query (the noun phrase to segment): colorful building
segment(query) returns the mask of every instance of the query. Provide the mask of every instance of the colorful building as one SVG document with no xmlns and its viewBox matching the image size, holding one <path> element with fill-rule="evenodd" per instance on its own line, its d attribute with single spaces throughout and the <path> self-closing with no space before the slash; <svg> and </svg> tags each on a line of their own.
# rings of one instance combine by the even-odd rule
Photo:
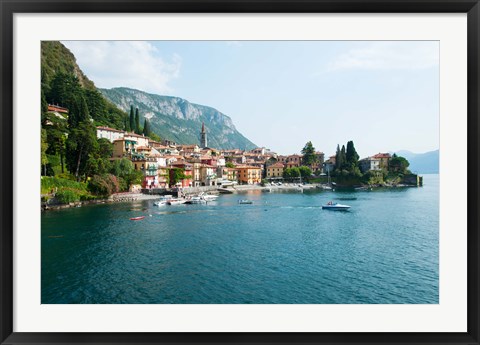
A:
<svg viewBox="0 0 480 345">
<path fill-rule="evenodd" d="M 236 168 L 238 172 L 237 174 L 238 182 L 241 184 L 256 184 L 261 182 L 262 172 L 261 168 L 252 166 L 247 166 L 243 165 L 245 166 L 237 166 Z"/>
<path fill-rule="evenodd" d="M 278 162 L 276 163 L 266 167 L 266 177 L 269 178 L 278 178 L 283 177 L 283 173 L 284 167 L 285 167 L 283 163 Z"/>
</svg>

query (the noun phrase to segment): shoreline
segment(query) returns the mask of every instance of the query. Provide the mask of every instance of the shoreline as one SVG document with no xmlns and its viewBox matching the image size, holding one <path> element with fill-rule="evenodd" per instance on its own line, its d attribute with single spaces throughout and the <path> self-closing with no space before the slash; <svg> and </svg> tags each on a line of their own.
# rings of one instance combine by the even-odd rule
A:
<svg viewBox="0 0 480 345">
<path fill-rule="evenodd" d="M 100 199 L 84 201 L 78 201 L 66 204 L 55 204 L 49 205 L 45 202 L 41 202 L 41 209 L 42 211 L 63 209 L 93 205 L 113 203 L 138 201 L 159 199 L 161 195 L 151 195 L 139 193 L 117 193 L 105 199 Z"/>
<path fill-rule="evenodd" d="M 152 194 L 134 193 L 126 192 L 128 193 L 118 193 L 114 194 L 108 198 L 102 199 L 83 201 L 78 201 L 66 204 L 53 204 L 49 205 L 45 202 L 41 202 L 41 211 L 56 210 L 93 205 L 126 202 L 131 202 L 149 200 L 155 200 L 161 198 L 161 195 Z M 238 185 L 233 187 L 223 188 L 217 188 L 217 191 L 223 190 L 230 194 L 241 193 L 251 191 L 274 192 L 282 191 L 297 192 L 302 192 L 305 190 L 327 190 L 323 187 L 327 185 L 318 183 L 304 185 L 291 183 L 287 183 L 285 184 L 272 186 L 250 185 Z M 338 186 L 334 187 L 333 192 L 336 189 L 351 188 L 357 191 L 366 191 L 374 189 L 387 188 L 389 189 L 396 188 L 419 187 L 417 186 L 401 184 L 397 185 L 377 186 L 379 185 L 355 187 Z"/>
</svg>

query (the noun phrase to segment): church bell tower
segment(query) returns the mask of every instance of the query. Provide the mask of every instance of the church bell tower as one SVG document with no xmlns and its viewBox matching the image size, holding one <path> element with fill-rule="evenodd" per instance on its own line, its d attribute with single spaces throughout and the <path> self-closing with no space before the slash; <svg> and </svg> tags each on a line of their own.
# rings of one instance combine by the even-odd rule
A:
<svg viewBox="0 0 480 345">
<path fill-rule="evenodd" d="M 205 126 L 203 122 L 202 123 L 202 128 L 200 134 L 200 144 L 201 148 L 204 148 L 208 146 L 207 141 L 207 134 L 205 130 Z"/>
</svg>

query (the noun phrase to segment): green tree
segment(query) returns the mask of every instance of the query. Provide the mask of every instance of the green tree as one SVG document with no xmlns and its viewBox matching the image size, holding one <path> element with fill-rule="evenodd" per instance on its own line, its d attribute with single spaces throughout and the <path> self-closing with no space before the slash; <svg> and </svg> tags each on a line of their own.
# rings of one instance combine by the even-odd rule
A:
<svg viewBox="0 0 480 345">
<path fill-rule="evenodd" d="M 297 169 L 299 169 L 300 174 L 302 178 L 307 178 L 311 177 L 312 173 L 312 171 L 309 167 L 305 166 L 301 166 Z"/>
<path fill-rule="evenodd" d="M 98 123 L 102 125 L 109 125 L 110 121 L 108 112 L 107 107 L 107 103 L 105 99 L 101 94 L 101 93 L 96 90 L 91 90 L 85 89 L 85 97 L 89 112 L 92 118 Z"/>
<path fill-rule="evenodd" d="M 141 134 L 140 121 L 139 116 L 139 112 L 138 108 L 136 108 L 135 115 L 135 133 L 137 134 Z"/>
<path fill-rule="evenodd" d="M 123 129 L 128 132 L 130 132 L 131 131 L 130 126 L 130 124 L 128 116 L 125 116 L 124 119 L 124 125 Z"/>
<path fill-rule="evenodd" d="M 146 117 L 144 120 L 143 133 L 145 136 L 150 137 L 151 132 L 149 123 Z"/>
<path fill-rule="evenodd" d="M 159 136 L 155 133 L 151 131 L 150 130 L 150 134 L 149 137 L 153 140 L 159 142 L 161 142 L 162 141 L 160 137 L 161 136 Z"/>
<path fill-rule="evenodd" d="M 358 165 L 359 156 L 355 149 L 353 141 L 349 141 L 347 142 L 346 155 L 346 160 L 350 168 L 351 166 L 352 168 Z"/>
<path fill-rule="evenodd" d="M 335 154 L 336 159 L 335 164 L 335 168 L 339 170 L 341 169 L 344 163 L 345 162 L 341 159 L 343 158 L 341 152 L 341 150 L 339 144 L 337 144 L 336 155 Z"/>
<path fill-rule="evenodd" d="M 90 154 L 95 153 L 98 149 L 98 142 L 96 136 L 96 129 L 89 120 L 80 122 L 77 127 L 71 128 L 66 144 L 66 161 L 68 170 L 74 174 L 75 178 L 79 181 L 81 176 L 85 175 L 87 166 L 87 161 Z"/>
<path fill-rule="evenodd" d="M 308 141 L 304 147 L 301 151 L 302 155 L 303 155 L 302 160 L 302 164 L 306 166 L 312 166 L 316 161 L 317 163 L 317 157 L 315 153 L 315 149 L 311 141 Z"/>
<path fill-rule="evenodd" d="M 131 105 L 130 112 L 129 122 L 130 130 L 133 132 L 135 129 L 135 120 L 134 109 L 133 105 Z"/>
<path fill-rule="evenodd" d="M 228 168 L 235 168 L 235 165 L 231 162 L 226 162 L 225 166 Z"/>
<path fill-rule="evenodd" d="M 67 127 L 67 121 L 65 118 L 61 118 L 52 113 L 47 112 L 44 116 L 44 121 L 42 125 L 43 129 L 46 131 L 48 147 L 46 153 L 51 156 L 58 156 L 61 168 L 61 173 L 64 173 L 65 147 L 68 130 Z M 53 161 L 50 161 L 51 168 L 53 168 Z"/>
<path fill-rule="evenodd" d="M 341 150 L 339 145 L 337 145 L 336 157 L 336 161 L 335 166 L 337 170 L 341 170 L 345 169 L 347 165 L 346 152 L 345 146 L 343 144 Z"/>
<path fill-rule="evenodd" d="M 86 173 L 88 176 L 101 175 L 108 173 L 111 169 L 111 164 L 109 160 L 101 157 L 97 157 L 93 154 L 90 154 L 87 160 Z"/>
<path fill-rule="evenodd" d="M 405 158 L 394 154 L 390 160 L 389 163 L 389 171 L 397 173 L 401 173 L 404 174 L 409 172 L 408 170 L 409 164 L 408 160 Z"/>
<path fill-rule="evenodd" d="M 45 177 L 46 173 L 46 167 L 48 163 L 48 158 L 46 153 L 48 148 L 47 137 L 47 133 L 45 129 L 41 129 L 41 164 L 43 167 L 43 174 Z"/>
<path fill-rule="evenodd" d="M 301 176 L 300 169 L 296 167 L 291 167 L 293 168 L 288 168 L 284 169 L 283 173 L 283 177 L 286 179 L 291 179 L 298 178 Z"/>
<path fill-rule="evenodd" d="M 119 184 L 117 179 L 115 175 L 109 174 L 105 174 L 101 175 L 97 175 L 93 176 L 89 182 L 87 187 L 90 192 L 95 195 L 106 197 L 110 195 L 119 191 Z"/>
<path fill-rule="evenodd" d="M 173 168 L 172 170 L 171 168 L 170 179 L 170 184 L 171 186 L 175 186 L 176 184 L 182 180 L 187 179 L 192 177 L 188 175 L 185 175 L 184 170 L 180 168 Z"/>
<path fill-rule="evenodd" d="M 69 104 L 68 123 L 70 130 L 78 126 L 80 122 L 86 122 L 90 120 L 89 110 L 82 90 L 78 90 L 72 97 Z"/>
<path fill-rule="evenodd" d="M 132 162 L 126 158 L 121 158 L 123 159 L 114 160 L 111 165 L 110 173 L 118 177 L 126 178 L 129 175 L 134 171 L 134 166 Z"/>
<path fill-rule="evenodd" d="M 98 141 L 98 156 L 102 158 L 111 158 L 113 154 L 113 145 L 108 139 L 104 138 L 99 138 Z"/>
<path fill-rule="evenodd" d="M 128 190 L 131 185 L 141 184 L 143 177 L 143 172 L 139 170 L 135 170 L 134 165 L 131 161 L 125 158 L 121 158 L 123 159 L 115 160 L 111 163 L 110 172 L 111 173 L 119 178 L 119 183 L 122 187 L 121 190 L 123 191 Z"/>
<path fill-rule="evenodd" d="M 91 118 L 90 117 L 84 89 L 83 90 L 76 75 L 65 73 L 56 73 L 52 81 L 50 91 L 46 98 L 48 102 L 53 104 L 58 103 L 68 109 L 68 125 L 72 128 L 76 126 L 81 122 Z"/>
</svg>

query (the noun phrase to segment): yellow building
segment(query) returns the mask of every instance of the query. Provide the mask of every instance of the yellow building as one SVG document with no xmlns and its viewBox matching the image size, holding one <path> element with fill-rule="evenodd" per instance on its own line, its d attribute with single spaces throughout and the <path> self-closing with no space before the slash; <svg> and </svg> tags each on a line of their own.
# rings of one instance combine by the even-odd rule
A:
<svg viewBox="0 0 480 345">
<path fill-rule="evenodd" d="M 127 139 L 115 139 L 113 143 L 113 158 L 121 158 L 136 152 L 137 142 L 138 141 Z"/>
<path fill-rule="evenodd" d="M 240 184 L 253 184 L 260 183 L 262 177 L 261 172 L 261 168 L 252 166 L 237 166 L 236 168 L 238 172 L 237 176 Z"/>
<path fill-rule="evenodd" d="M 278 162 L 267 167 L 266 176 L 268 178 L 276 178 L 281 177 L 283 176 L 284 164 L 279 162 Z"/>
</svg>

